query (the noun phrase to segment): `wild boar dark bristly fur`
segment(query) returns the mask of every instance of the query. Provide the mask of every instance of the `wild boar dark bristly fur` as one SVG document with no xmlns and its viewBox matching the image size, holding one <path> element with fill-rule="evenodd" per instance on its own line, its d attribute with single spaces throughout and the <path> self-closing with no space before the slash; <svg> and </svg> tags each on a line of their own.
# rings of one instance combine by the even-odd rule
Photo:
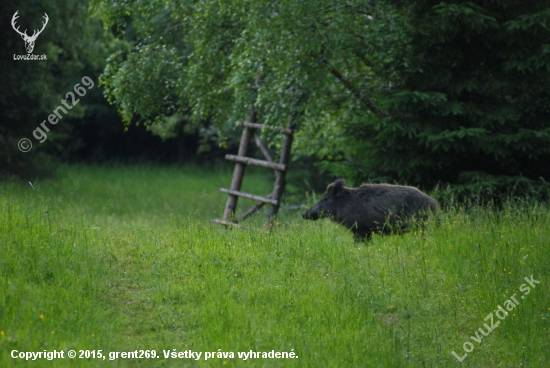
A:
<svg viewBox="0 0 550 368">
<path fill-rule="evenodd" d="M 391 230 L 404 230 L 411 217 L 424 218 L 429 211 L 434 212 L 438 207 L 438 202 L 414 187 L 385 184 L 364 184 L 357 188 L 346 188 L 344 179 L 338 179 L 327 187 L 327 191 L 318 203 L 302 214 L 302 218 L 314 220 L 326 217 L 349 228 L 354 234 L 356 240 L 371 240 L 373 232 L 387 233 Z"/>
</svg>

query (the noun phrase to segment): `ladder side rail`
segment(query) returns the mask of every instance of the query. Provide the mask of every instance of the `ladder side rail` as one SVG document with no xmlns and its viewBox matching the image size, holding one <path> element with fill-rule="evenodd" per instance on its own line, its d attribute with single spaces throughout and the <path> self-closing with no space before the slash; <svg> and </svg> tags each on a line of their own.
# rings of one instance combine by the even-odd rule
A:
<svg viewBox="0 0 550 368">
<path fill-rule="evenodd" d="M 246 165 L 242 163 L 236 163 L 233 174 L 232 181 L 230 186 L 230 190 L 239 191 L 241 187 L 245 169 Z M 238 156 L 246 156 L 248 152 L 250 140 L 254 132 L 254 130 L 250 128 L 246 127 L 243 132 L 238 152 Z M 229 194 L 224 213 L 224 219 L 230 221 L 233 216 L 234 216 L 238 200 L 238 196 L 230 195 Z M 248 121 L 255 122 L 255 114 L 254 109 L 246 120 Z"/>
<path fill-rule="evenodd" d="M 286 184 L 286 170 L 284 171 L 278 171 L 275 173 L 276 177 L 273 192 L 273 198 L 276 202 L 276 204 L 270 206 L 266 220 L 265 226 L 268 230 L 277 213 L 281 203 L 280 199 L 285 190 Z M 287 168 L 290 161 L 293 138 L 293 115 L 288 117 L 287 129 L 292 133 L 285 135 L 279 163 Z"/>
</svg>

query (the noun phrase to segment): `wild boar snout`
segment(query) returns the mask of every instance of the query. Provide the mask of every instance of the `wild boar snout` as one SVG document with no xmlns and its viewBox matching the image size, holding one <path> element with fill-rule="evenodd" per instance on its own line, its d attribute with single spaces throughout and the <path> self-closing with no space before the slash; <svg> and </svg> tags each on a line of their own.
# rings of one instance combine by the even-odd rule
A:
<svg viewBox="0 0 550 368">
<path fill-rule="evenodd" d="M 318 213 L 319 212 L 313 211 L 313 208 L 311 208 L 302 214 L 302 218 L 308 220 L 316 220 L 319 218 Z"/>
</svg>

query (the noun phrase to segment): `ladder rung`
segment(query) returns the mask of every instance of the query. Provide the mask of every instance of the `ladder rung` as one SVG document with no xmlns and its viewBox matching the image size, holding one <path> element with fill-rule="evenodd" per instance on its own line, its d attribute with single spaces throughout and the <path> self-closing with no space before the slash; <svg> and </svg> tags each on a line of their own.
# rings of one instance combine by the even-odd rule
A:
<svg viewBox="0 0 550 368">
<path fill-rule="evenodd" d="M 276 131 L 279 131 L 285 134 L 291 134 L 293 133 L 291 129 L 273 126 L 270 126 L 261 124 L 245 122 L 241 122 L 236 125 L 239 125 L 251 128 L 258 129 L 268 129 Z"/>
<path fill-rule="evenodd" d="M 231 195 L 243 197 L 251 199 L 257 201 L 266 203 L 271 204 L 276 206 L 277 205 L 277 201 L 272 199 L 254 195 L 238 191 L 231 190 L 223 188 L 221 188 L 220 191 Z"/>
<path fill-rule="evenodd" d="M 236 227 L 244 230 L 248 230 L 248 228 L 244 226 L 240 225 L 236 223 L 224 220 L 214 219 L 213 222 L 216 223 L 226 226 L 232 227 Z"/>
<path fill-rule="evenodd" d="M 225 157 L 225 159 L 249 165 L 254 165 L 276 170 L 284 172 L 286 169 L 286 165 L 276 163 L 272 163 L 272 162 L 245 157 L 227 154 Z"/>
</svg>

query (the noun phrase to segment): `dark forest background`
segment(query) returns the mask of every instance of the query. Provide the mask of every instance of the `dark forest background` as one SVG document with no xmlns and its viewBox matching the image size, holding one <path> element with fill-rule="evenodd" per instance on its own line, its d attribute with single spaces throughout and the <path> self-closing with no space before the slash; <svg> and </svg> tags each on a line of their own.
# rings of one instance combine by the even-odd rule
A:
<svg viewBox="0 0 550 368">
<path fill-rule="evenodd" d="M 550 176 L 550 9 L 547 1 L 413 1 L 311 1 L 265 2 L 165 1 L 140 0 L 127 2 L 101 1 L 51 0 L 1 3 L 0 80 L 0 172 L 3 178 L 33 178 L 54 175 L 58 163 L 146 162 L 155 164 L 192 163 L 203 165 L 221 161 L 226 152 L 235 152 L 241 130 L 234 126 L 254 108 L 261 123 L 283 126 L 289 114 L 296 115 L 297 130 L 292 165 L 306 187 L 320 188 L 331 178 L 346 177 L 350 185 L 377 181 L 415 185 L 428 189 L 448 187 L 461 197 L 498 198 L 503 195 L 531 195 L 546 198 Z M 72 110 L 52 128 L 45 143 L 39 143 L 31 134 L 85 75 L 96 83 Z M 47 54 L 47 61 L 14 61 L 14 55 L 26 54 L 23 41 L 10 24 L 17 10 L 20 30 L 40 29 L 46 12 L 50 21 L 37 39 L 34 54 Z M 34 143 L 31 152 L 19 152 L 18 141 L 25 136 Z M 275 137 L 265 135 L 275 153 L 279 143 Z"/>
</svg>

